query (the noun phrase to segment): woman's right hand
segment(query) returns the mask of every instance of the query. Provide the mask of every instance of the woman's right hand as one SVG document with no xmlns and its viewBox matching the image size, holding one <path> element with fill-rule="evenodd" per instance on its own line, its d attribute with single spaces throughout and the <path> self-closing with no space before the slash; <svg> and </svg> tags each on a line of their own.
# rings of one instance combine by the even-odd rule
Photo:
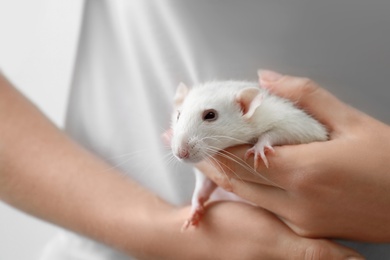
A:
<svg viewBox="0 0 390 260">
<path fill-rule="evenodd" d="M 349 259 L 348 257 L 356 257 L 351 259 L 363 259 L 355 251 L 325 239 L 314 239 L 304 238 L 297 235 L 273 214 L 263 209 L 244 203 L 228 201 L 224 202 L 214 202 L 210 203 L 198 227 L 191 227 L 184 232 L 180 231 L 182 225 L 187 218 L 190 211 L 189 207 L 174 210 L 169 214 L 162 218 L 159 227 L 167 232 L 164 236 L 154 236 L 156 244 L 156 257 L 163 259 Z"/>
</svg>

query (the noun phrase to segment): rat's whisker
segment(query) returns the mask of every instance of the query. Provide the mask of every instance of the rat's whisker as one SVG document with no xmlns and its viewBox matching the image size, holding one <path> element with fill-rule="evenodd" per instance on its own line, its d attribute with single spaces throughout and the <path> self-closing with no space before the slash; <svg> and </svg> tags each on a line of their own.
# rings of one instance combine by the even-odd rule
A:
<svg viewBox="0 0 390 260">
<path fill-rule="evenodd" d="M 171 152 L 172 151 L 168 151 L 164 153 L 163 153 L 161 157 L 161 162 L 168 167 L 173 166 L 171 167 L 175 167 L 178 165 L 178 161 L 175 158 Z M 145 165 L 140 172 L 140 174 L 144 174 L 152 169 L 152 167 L 159 163 L 157 161 L 153 161 L 153 162 L 148 163 L 146 167 Z"/>
<path fill-rule="evenodd" d="M 171 153 L 167 153 L 164 157 L 165 162 L 166 160 L 167 166 L 172 166 L 177 167 L 179 165 L 179 161 L 175 159 L 177 158 Z"/>
<path fill-rule="evenodd" d="M 203 137 L 198 140 L 202 141 L 210 139 L 218 141 L 219 141 L 221 140 L 217 138 L 219 137 L 209 136 L 207 137 Z"/>
<path fill-rule="evenodd" d="M 125 164 L 134 159 L 134 156 L 138 155 L 142 152 L 138 151 L 136 152 L 128 153 L 123 155 L 109 158 L 107 158 L 108 162 L 112 165 L 111 166 L 104 170 L 106 171 L 110 171 L 114 169 L 118 169 L 121 166 Z M 119 162 L 114 162 L 117 160 L 114 160 L 122 157 L 128 157 L 128 158 Z"/>
<path fill-rule="evenodd" d="M 230 185 L 232 185 L 232 184 L 228 175 L 225 170 L 225 167 L 228 170 L 237 177 L 237 179 L 241 181 L 243 183 L 245 183 L 244 179 L 240 178 L 242 177 L 240 176 L 227 165 L 221 162 L 220 162 L 213 157 L 210 157 L 207 159 L 209 163 L 216 164 L 217 164 L 220 169 L 222 169 L 219 171 L 225 175 L 227 180 L 229 181 Z"/>
<path fill-rule="evenodd" d="M 224 167 L 229 170 L 231 171 L 231 169 L 226 165 L 216 160 L 215 158 L 211 157 L 207 157 L 205 160 L 209 163 L 213 165 L 218 165 L 216 166 L 220 169 L 219 171 L 220 173 L 226 176 L 226 178 L 229 182 L 232 186 L 232 184 L 229 177 L 224 168 Z M 242 181 L 241 177 L 240 180 Z M 239 177 L 238 175 L 237 177 Z"/>
<path fill-rule="evenodd" d="M 139 154 L 144 153 L 148 151 L 149 150 L 145 149 L 143 150 L 139 150 L 131 152 L 125 153 L 119 155 L 115 155 L 105 158 L 109 161 L 113 161 L 117 159 L 121 159 L 120 158 L 129 156 L 132 157 Z"/>
<path fill-rule="evenodd" d="M 231 172 L 237 177 L 241 180 L 243 179 L 231 168 L 228 165 L 221 162 L 216 159 L 212 156 L 209 156 L 208 159 L 210 159 L 222 168 L 219 169 L 224 172 L 227 177 L 226 171 L 225 173 L 223 166 Z M 219 154 L 220 152 L 215 149 L 210 148 L 211 151 L 215 154 Z M 226 155 L 221 155 L 230 160 L 231 160 L 231 158 L 224 156 Z"/>
<path fill-rule="evenodd" d="M 261 178 L 266 181 L 277 187 L 279 187 L 279 185 L 278 185 L 264 176 L 260 174 L 252 167 L 249 164 L 239 157 L 229 152 L 225 151 L 220 151 L 216 149 L 210 148 L 209 149 L 211 150 L 216 154 L 229 160 L 231 160 L 239 165 L 252 174 L 256 176 Z"/>
<path fill-rule="evenodd" d="M 239 157 L 232 153 L 225 151 L 221 151 L 216 148 L 212 147 L 207 148 L 214 153 L 212 154 L 216 154 L 228 159 L 239 164 L 241 166 L 252 173 L 258 175 L 258 174 L 249 164 Z"/>
</svg>

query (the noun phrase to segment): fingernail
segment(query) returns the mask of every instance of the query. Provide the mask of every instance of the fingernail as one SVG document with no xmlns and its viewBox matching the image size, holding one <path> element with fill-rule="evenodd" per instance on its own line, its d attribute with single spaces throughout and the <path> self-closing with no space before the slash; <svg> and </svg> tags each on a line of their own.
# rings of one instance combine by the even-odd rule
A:
<svg viewBox="0 0 390 260">
<path fill-rule="evenodd" d="M 354 256 L 350 256 L 345 259 L 347 260 L 364 260 L 364 258 Z"/>
<path fill-rule="evenodd" d="M 268 82 L 275 81 L 279 80 L 282 76 L 282 75 L 276 72 L 268 70 L 259 70 L 258 73 L 259 79 L 262 81 Z"/>
</svg>

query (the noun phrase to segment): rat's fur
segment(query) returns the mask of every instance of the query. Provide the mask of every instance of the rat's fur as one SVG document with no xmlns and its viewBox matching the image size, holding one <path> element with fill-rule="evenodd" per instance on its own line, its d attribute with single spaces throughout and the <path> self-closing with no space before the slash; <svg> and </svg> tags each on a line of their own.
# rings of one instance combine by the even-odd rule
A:
<svg viewBox="0 0 390 260">
<path fill-rule="evenodd" d="M 321 124 L 302 110 L 295 107 L 293 103 L 285 99 L 269 94 L 266 90 L 259 88 L 258 83 L 242 81 L 215 81 L 201 84 L 189 89 L 183 84 L 179 85 L 175 99 L 175 104 L 177 111 L 172 118 L 172 131 L 171 148 L 176 157 L 185 162 L 196 163 L 211 156 L 228 147 L 247 143 L 254 144 L 253 148 L 248 150 L 247 155 L 255 154 L 255 168 L 256 170 L 260 156 L 267 167 L 269 166 L 265 153 L 266 149 L 273 151 L 272 146 L 279 145 L 309 143 L 315 141 L 324 141 L 328 138 L 326 128 Z M 214 191 L 216 187 L 214 183 L 195 168 L 196 184 L 192 200 L 192 211 L 191 216 L 183 226 L 184 230 L 190 225 L 197 225 L 204 211 L 203 205 Z M 217 112 L 217 118 L 212 120 L 204 120 L 205 111 Z"/>
<path fill-rule="evenodd" d="M 207 148 L 211 147 L 217 150 L 221 150 L 231 146 L 247 143 L 253 143 L 264 134 L 271 136 L 272 145 L 296 144 L 327 140 L 327 132 L 324 126 L 300 109 L 296 108 L 293 103 L 285 99 L 270 94 L 266 91 L 258 87 L 258 83 L 242 81 L 214 81 L 195 86 L 188 92 L 178 109 L 181 118 L 174 117 L 172 121 L 173 136 L 172 143 L 172 150 L 176 156 L 184 146 L 190 149 L 188 158 L 184 158 L 185 161 L 195 163 L 214 153 Z M 253 115 L 249 119 L 244 117 L 243 109 L 236 100 L 239 91 L 246 88 L 259 88 L 263 98 Z M 202 113 L 209 108 L 218 111 L 218 119 L 211 122 L 202 121 Z"/>
</svg>

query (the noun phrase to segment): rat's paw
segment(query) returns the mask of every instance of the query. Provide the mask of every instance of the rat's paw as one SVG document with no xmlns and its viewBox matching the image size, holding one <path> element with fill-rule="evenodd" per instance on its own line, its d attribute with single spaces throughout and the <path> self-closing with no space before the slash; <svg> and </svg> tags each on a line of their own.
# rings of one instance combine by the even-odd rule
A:
<svg viewBox="0 0 390 260">
<path fill-rule="evenodd" d="M 266 156 L 266 152 L 272 152 L 273 154 L 274 150 L 273 147 L 267 142 L 262 142 L 259 140 L 252 148 L 248 149 L 248 150 L 245 155 L 245 159 L 248 159 L 253 153 L 254 157 L 254 165 L 255 171 L 258 167 L 260 158 L 264 163 L 267 168 L 269 168 L 269 164 Z"/>
<path fill-rule="evenodd" d="M 198 206 L 193 211 L 189 219 L 187 220 L 186 220 L 181 229 L 182 232 L 189 228 L 189 226 L 198 226 L 202 216 L 204 213 L 204 207 L 202 206 Z"/>
</svg>

